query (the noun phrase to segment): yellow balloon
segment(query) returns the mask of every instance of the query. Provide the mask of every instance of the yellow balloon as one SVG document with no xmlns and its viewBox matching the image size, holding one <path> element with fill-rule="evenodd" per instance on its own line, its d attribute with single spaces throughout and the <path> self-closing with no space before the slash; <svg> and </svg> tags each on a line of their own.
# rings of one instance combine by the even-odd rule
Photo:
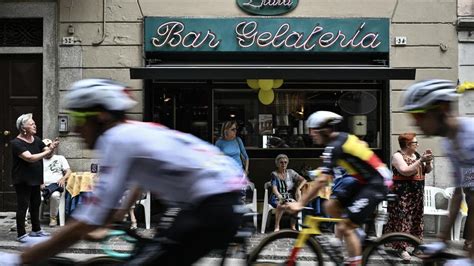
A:
<svg viewBox="0 0 474 266">
<path fill-rule="evenodd" d="M 275 79 L 273 82 L 273 89 L 274 89 L 278 88 L 282 86 L 284 81 L 283 79 Z"/>
<path fill-rule="evenodd" d="M 246 82 L 247 80 L 247 84 L 251 89 L 258 90 L 259 88 L 258 80 L 256 79 L 247 79 Z"/>
<path fill-rule="evenodd" d="M 261 103 L 265 105 L 268 105 L 272 103 L 274 99 L 275 96 L 273 91 L 272 89 L 268 90 L 265 90 L 261 89 L 258 94 L 258 98 Z"/>
<path fill-rule="evenodd" d="M 258 81 L 259 87 L 260 87 L 262 91 L 263 90 L 268 91 L 266 90 L 271 90 L 273 86 L 273 80 L 271 79 L 259 79 Z"/>
</svg>

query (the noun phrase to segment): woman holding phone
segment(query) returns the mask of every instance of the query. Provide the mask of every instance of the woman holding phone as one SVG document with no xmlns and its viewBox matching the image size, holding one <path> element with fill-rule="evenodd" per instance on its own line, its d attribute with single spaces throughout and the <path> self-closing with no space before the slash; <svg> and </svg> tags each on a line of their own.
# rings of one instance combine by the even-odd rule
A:
<svg viewBox="0 0 474 266">
<path fill-rule="evenodd" d="M 421 156 L 417 151 L 419 144 L 415 133 L 403 133 L 398 138 L 399 144 L 401 149 L 394 153 L 392 159 L 393 180 L 394 182 L 392 189 L 393 193 L 398 195 L 398 200 L 389 202 L 388 205 L 388 213 L 389 215 L 388 222 L 384 229 L 384 233 L 397 232 L 404 232 L 415 236 L 422 239 L 423 235 L 423 230 L 424 186 L 425 174 L 432 171 L 432 164 L 433 156 L 430 149 L 426 150 Z M 401 242 L 399 245 L 392 247 L 400 251 L 401 258 L 405 261 L 411 260 L 411 256 L 406 249 L 405 243 Z"/>
</svg>

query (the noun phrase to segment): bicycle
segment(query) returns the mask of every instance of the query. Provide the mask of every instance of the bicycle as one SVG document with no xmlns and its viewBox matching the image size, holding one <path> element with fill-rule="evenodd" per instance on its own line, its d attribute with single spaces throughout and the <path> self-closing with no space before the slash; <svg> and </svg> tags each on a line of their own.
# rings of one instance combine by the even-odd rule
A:
<svg viewBox="0 0 474 266">
<path fill-rule="evenodd" d="M 108 228 L 110 229 L 104 237 L 99 240 L 87 240 L 90 242 L 99 242 L 100 246 L 99 249 L 105 254 L 82 261 L 78 261 L 65 257 L 61 255 L 52 257 L 44 261 L 32 264 L 36 266 L 50 265 L 55 266 L 78 265 L 84 266 L 105 265 L 122 265 L 132 256 L 134 247 L 135 249 L 137 245 L 144 245 L 153 242 L 153 239 L 142 237 L 134 230 L 130 230 L 130 223 L 126 222 L 121 223 L 114 223 Z M 130 249 L 124 250 L 116 250 L 110 243 L 116 239 L 117 239 L 123 243 L 130 243 Z"/>
<path fill-rule="evenodd" d="M 262 240 L 250 254 L 247 261 L 249 265 L 273 264 L 284 265 L 293 265 L 307 261 L 314 261 L 316 265 L 323 265 L 325 261 L 323 254 L 327 255 L 331 261 L 336 263 L 336 265 L 343 265 L 343 259 L 342 252 L 338 252 L 331 247 L 330 240 L 320 232 L 319 225 L 322 222 L 332 222 L 337 223 L 345 220 L 338 218 L 330 218 L 307 215 L 302 230 L 298 232 L 291 230 L 282 230 L 271 234 Z M 362 260 L 362 265 L 398 265 L 404 262 L 400 257 L 398 251 L 390 247 L 395 243 L 405 243 L 415 249 L 422 243 L 419 239 L 411 235 L 404 233 L 389 233 L 375 239 L 366 237 L 362 242 L 363 253 Z M 290 253 L 286 252 L 282 254 L 272 247 L 277 246 L 286 246 L 290 247 Z M 422 265 L 423 260 L 415 257 L 410 263 Z M 280 242 L 288 242 L 291 244 L 285 243 Z"/>
<path fill-rule="evenodd" d="M 100 248 L 105 255 L 96 257 L 83 261 L 76 261 L 72 259 L 61 256 L 57 256 L 50 258 L 43 262 L 33 264 L 39 266 L 48 265 L 58 266 L 73 265 L 90 266 L 111 265 L 122 265 L 133 255 L 134 251 L 145 245 L 157 243 L 157 240 L 150 238 L 143 237 L 136 232 L 136 230 L 131 230 L 129 222 L 113 223 L 109 231 L 106 236 L 98 241 L 101 246 Z M 236 233 L 230 243 L 222 250 L 218 252 L 218 253 L 221 258 L 221 265 L 225 264 L 226 258 L 229 258 L 233 252 L 238 252 L 247 258 L 247 239 L 251 237 L 256 230 L 253 225 L 253 217 L 259 213 L 248 212 L 246 209 L 242 209 L 242 225 Z M 131 248 L 127 250 L 115 250 L 111 242 L 115 239 L 130 244 Z"/>
</svg>

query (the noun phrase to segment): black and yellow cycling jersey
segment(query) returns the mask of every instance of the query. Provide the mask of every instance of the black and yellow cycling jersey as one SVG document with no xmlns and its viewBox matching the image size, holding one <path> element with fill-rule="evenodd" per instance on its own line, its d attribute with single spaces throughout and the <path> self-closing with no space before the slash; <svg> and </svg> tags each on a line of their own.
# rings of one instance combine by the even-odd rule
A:
<svg viewBox="0 0 474 266">
<path fill-rule="evenodd" d="M 323 153 L 323 165 L 327 170 L 323 171 L 329 174 L 332 174 L 332 169 L 337 166 L 340 166 L 346 169 L 348 175 L 355 177 L 360 183 L 365 184 L 370 183 L 383 184 L 384 179 L 391 179 L 391 172 L 387 167 L 372 150 L 368 147 L 367 143 L 361 140 L 357 137 L 348 133 L 340 132 L 335 140 L 331 141 L 326 147 Z"/>
</svg>

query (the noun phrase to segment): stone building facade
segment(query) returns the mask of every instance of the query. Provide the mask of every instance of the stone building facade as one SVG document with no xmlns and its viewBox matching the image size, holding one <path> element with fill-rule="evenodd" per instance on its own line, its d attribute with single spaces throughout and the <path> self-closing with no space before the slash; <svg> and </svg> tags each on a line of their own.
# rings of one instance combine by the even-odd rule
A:
<svg viewBox="0 0 474 266">
<path fill-rule="evenodd" d="M 192 1 L 151 1 L 106 1 L 105 15 L 106 19 L 104 41 L 99 45 L 92 44 L 101 40 L 104 26 L 103 21 L 102 3 L 93 0 L 79 1 L 59 1 L 58 42 L 67 34 L 67 29 L 71 24 L 75 29 L 75 46 L 58 46 L 59 54 L 58 58 L 59 76 L 58 88 L 61 94 L 67 89 L 67 84 L 76 79 L 99 76 L 114 78 L 132 85 L 136 90 L 137 98 L 141 97 L 142 81 L 129 79 L 128 67 L 143 66 L 142 18 L 148 16 L 236 17 L 249 16 L 238 8 L 234 0 L 220 1 L 200 1 L 198 6 Z M 385 0 L 383 1 L 358 1 L 351 4 L 346 1 L 301 1 L 296 9 L 287 15 L 293 17 L 385 17 L 391 19 L 391 41 L 396 36 L 406 36 L 408 41 L 407 46 L 396 46 L 392 43 L 390 50 L 390 63 L 392 67 L 417 67 L 416 79 L 439 78 L 457 80 L 458 72 L 458 47 L 456 26 L 457 12 L 456 1 L 429 1 Z M 392 116 L 384 121 L 391 123 L 392 147 L 393 152 L 398 148 L 397 137 L 400 132 L 416 131 L 407 117 L 399 110 L 399 99 L 402 89 L 413 81 L 391 81 L 392 98 Z M 447 163 L 438 144 L 440 139 L 420 137 L 420 149 L 431 147 L 436 157 L 434 173 L 428 178 L 428 184 L 448 185 L 435 176 L 446 176 Z M 79 153 L 78 145 L 64 145 L 72 148 L 68 152 L 74 165 L 82 169 L 87 169 L 89 164 L 88 153 Z M 134 109 L 133 115 L 140 119 L 142 106 Z M 71 141 L 69 136 L 65 141 Z"/>
<path fill-rule="evenodd" d="M 87 171 L 91 163 L 96 161 L 92 152 L 83 148 L 77 135 L 72 132 L 58 134 L 57 116 L 66 113 L 62 107 L 64 95 L 70 83 L 83 78 L 103 77 L 115 79 L 126 83 L 133 87 L 134 98 L 139 99 L 139 105 L 128 113 L 133 118 L 140 120 L 144 117 L 144 81 L 130 78 L 130 68 L 145 66 L 145 57 L 143 43 L 143 17 L 246 17 L 250 15 L 239 9 L 235 0 L 159 0 L 65 0 L 51 1 L 0 1 L 0 18 L 42 17 L 44 25 L 44 38 L 43 47 L 37 48 L 11 47 L 0 47 L 0 56 L 15 53 L 38 53 L 43 55 L 43 136 L 50 137 L 60 135 L 62 143 L 59 152 L 67 157 L 74 171 Z M 474 80 L 474 39 L 471 35 L 472 23 L 469 29 L 457 29 L 458 16 L 463 19 L 473 18 L 474 8 L 471 0 L 360 0 L 356 1 L 338 0 L 329 1 L 321 0 L 299 1 L 297 8 L 281 17 L 296 18 L 306 17 L 343 18 L 388 18 L 390 22 L 390 68 L 416 68 L 416 80 L 432 78 L 443 78 L 453 80 Z M 410 131 L 420 132 L 413 127 L 410 119 L 400 111 L 399 104 L 400 96 L 407 85 L 413 82 L 409 80 L 390 81 L 390 115 L 382 118 L 382 123 L 390 123 L 389 136 L 391 140 L 390 153 L 398 149 L 397 137 L 400 133 Z M 432 148 L 435 156 L 434 170 L 427 180 L 427 184 L 443 187 L 449 186 L 449 164 L 439 146 L 439 138 L 429 138 L 419 134 L 420 150 Z M 462 104 L 461 113 L 474 116 L 473 106 L 468 102 Z M 407 43 L 401 46 L 395 44 L 395 37 L 406 37 Z M 261 159 L 250 163 L 257 166 Z"/>
</svg>

